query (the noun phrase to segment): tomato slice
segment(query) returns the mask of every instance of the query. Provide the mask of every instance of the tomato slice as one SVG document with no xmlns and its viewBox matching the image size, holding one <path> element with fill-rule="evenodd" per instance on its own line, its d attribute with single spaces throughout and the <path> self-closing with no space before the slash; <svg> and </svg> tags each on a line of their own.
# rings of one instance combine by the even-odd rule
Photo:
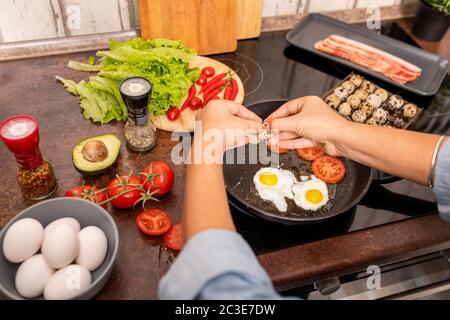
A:
<svg viewBox="0 0 450 320">
<path fill-rule="evenodd" d="M 308 148 L 300 148 L 296 150 L 298 155 L 303 159 L 308 161 L 312 161 L 324 155 L 324 151 L 319 147 L 312 147 Z"/>
<path fill-rule="evenodd" d="M 152 209 L 147 209 L 138 214 L 136 218 L 136 222 L 140 231 L 147 235 L 151 235 L 156 236 L 161 235 L 169 231 L 172 226 L 172 222 L 167 214 L 164 210 L 157 208 L 150 208 Z"/>
<path fill-rule="evenodd" d="M 175 224 L 170 231 L 165 234 L 164 239 L 166 245 L 170 248 L 177 251 L 180 251 L 182 246 L 181 233 L 181 224 Z"/>
<path fill-rule="evenodd" d="M 312 170 L 314 175 L 321 180 L 325 182 L 332 183 L 337 183 L 341 181 L 345 176 L 346 170 L 344 163 L 339 159 L 335 157 L 330 156 L 322 156 L 316 159 L 312 164 Z"/>
<path fill-rule="evenodd" d="M 267 142 L 267 147 L 271 152 L 282 153 L 286 153 L 290 150 L 289 149 L 277 147 L 273 147 L 268 143 Z"/>
</svg>

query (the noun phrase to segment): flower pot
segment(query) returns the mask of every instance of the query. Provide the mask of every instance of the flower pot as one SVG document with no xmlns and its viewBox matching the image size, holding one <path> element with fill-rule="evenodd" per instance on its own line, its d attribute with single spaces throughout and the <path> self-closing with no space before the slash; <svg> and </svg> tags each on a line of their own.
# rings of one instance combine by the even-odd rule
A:
<svg viewBox="0 0 450 320">
<path fill-rule="evenodd" d="M 413 34 L 417 37 L 427 41 L 440 41 L 448 29 L 450 25 L 450 15 L 447 15 L 434 9 L 422 0 L 419 1 L 419 5 L 414 24 L 412 30 Z"/>
</svg>

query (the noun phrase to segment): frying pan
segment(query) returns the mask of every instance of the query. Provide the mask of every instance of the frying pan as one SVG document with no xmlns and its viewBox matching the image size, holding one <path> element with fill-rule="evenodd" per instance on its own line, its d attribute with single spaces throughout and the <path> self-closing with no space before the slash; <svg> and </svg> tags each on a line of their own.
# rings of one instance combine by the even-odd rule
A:
<svg viewBox="0 0 450 320">
<path fill-rule="evenodd" d="M 272 202 L 263 200 L 258 196 L 253 180 L 254 175 L 260 168 L 279 165 L 283 169 L 292 171 L 298 179 L 302 175 L 311 175 L 310 162 L 300 159 L 294 149 L 284 154 L 279 154 L 279 161 L 274 163 L 267 163 L 267 159 L 260 156 L 260 152 L 256 152 L 257 156 L 255 156 L 254 148 L 264 148 L 264 153 L 267 148 L 264 142 L 258 145 L 246 145 L 233 150 L 228 150 L 225 155 L 223 169 L 227 193 L 233 202 L 237 202 L 253 216 L 272 222 L 288 225 L 295 225 L 317 223 L 344 213 L 354 207 L 359 202 L 369 189 L 372 179 L 371 169 L 348 159 L 342 158 L 347 170 L 345 178 L 338 184 L 327 184 L 330 200 L 325 206 L 316 211 L 307 211 L 295 205 L 293 200 L 287 199 L 288 209 L 285 213 L 278 211 Z M 264 119 L 280 106 L 287 100 L 274 100 L 255 103 L 246 107 Z M 267 153 L 276 159 L 277 154 Z"/>
</svg>

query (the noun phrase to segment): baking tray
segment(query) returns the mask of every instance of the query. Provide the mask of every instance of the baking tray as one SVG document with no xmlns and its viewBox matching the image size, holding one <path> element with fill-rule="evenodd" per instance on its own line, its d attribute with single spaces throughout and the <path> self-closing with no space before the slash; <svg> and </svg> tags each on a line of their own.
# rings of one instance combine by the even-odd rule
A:
<svg viewBox="0 0 450 320">
<path fill-rule="evenodd" d="M 402 125 L 398 126 L 388 122 L 379 125 L 388 125 L 395 128 L 402 129 L 407 129 L 418 117 L 423 110 L 424 109 L 416 104 L 409 101 L 400 95 L 399 94 L 395 94 L 377 85 L 376 83 L 372 82 L 374 86 L 374 92 L 378 89 L 383 89 L 387 92 L 388 96 L 386 101 L 381 104 L 380 108 L 384 109 L 392 118 L 402 119 Z M 386 108 L 387 101 L 394 95 L 401 97 L 404 101 L 401 107 L 397 111 L 393 111 Z M 364 80 L 369 80 L 360 75 L 355 73 L 351 73 L 343 79 L 335 86 L 322 96 L 322 99 L 325 101 L 327 97 L 333 93 L 335 89 L 340 87 L 345 82 L 349 81 L 352 76 L 360 76 Z M 415 116 L 410 118 L 402 116 L 403 107 L 410 103 L 415 105 L 417 109 Z M 360 108 L 367 100 L 363 98 L 359 107 L 352 111 L 352 113 Z M 338 112 L 339 107 L 342 103 L 346 102 L 346 99 L 342 99 L 339 104 L 339 106 L 333 109 Z M 351 117 L 351 115 L 345 116 L 341 115 L 350 121 L 354 122 Z M 354 93 L 361 86 L 356 86 L 353 92 Z M 370 117 L 369 114 L 364 122 L 365 124 Z"/>
<path fill-rule="evenodd" d="M 289 32 L 286 37 L 287 41 L 294 46 L 351 68 L 359 72 L 373 77 L 418 95 L 425 96 L 430 96 L 436 94 L 448 71 L 448 60 L 441 57 L 418 48 L 359 26 L 351 25 L 320 14 L 313 13 L 308 15 Z M 324 39 L 331 34 L 335 34 L 349 38 L 363 43 L 396 56 L 416 65 L 422 69 L 422 73 L 420 77 L 413 81 L 402 85 L 388 78 L 382 74 L 370 70 L 346 60 L 326 54 L 314 49 L 314 45 L 316 42 Z"/>
</svg>

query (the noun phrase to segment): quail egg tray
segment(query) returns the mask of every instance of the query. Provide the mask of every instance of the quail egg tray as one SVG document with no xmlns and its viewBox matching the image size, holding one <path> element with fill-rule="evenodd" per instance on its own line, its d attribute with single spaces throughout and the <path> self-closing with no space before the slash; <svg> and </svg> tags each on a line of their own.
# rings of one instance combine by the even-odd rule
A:
<svg viewBox="0 0 450 320">
<path fill-rule="evenodd" d="M 400 96 L 387 91 L 362 77 L 361 75 L 352 73 L 345 78 L 335 87 L 322 97 L 326 103 L 337 112 L 349 120 L 356 122 L 395 128 L 405 129 L 410 126 L 422 111 L 416 104 L 408 102 Z"/>
</svg>

